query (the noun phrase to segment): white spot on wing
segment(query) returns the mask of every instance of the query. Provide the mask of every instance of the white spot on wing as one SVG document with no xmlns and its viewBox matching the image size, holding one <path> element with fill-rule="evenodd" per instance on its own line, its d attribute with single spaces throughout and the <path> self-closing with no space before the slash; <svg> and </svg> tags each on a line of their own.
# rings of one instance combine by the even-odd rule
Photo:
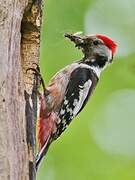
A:
<svg viewBox="0 0 135 180">
<path fill-rule="evenodd" d="M 65 130 L 66 128 L 67 123 L 65 119 L 63 119 L 62 123 L 63 125 L 62 130 Z"/>
<path fill-rule="evenodd" d="M 65 106 L 66 105 L 68 104 L 68 100 L 65 99 L 64 102 Z"/>
<path fill-rule="evenodd" d="M 75 117 L 77 113 L 78 113 L 82 106 L 84 102 L 87 97 L 90 87 L 92 83 L 92 82 L 93 81 L 89 80 L 84 84 L 83 89 L 80 89 L 79 96 L 79 101 L 77 101 L 77 104 L 74 109 L 73 112 L 74 117 Z"/>
<path fill-rule="evenodd" d="M 79 88 L 83 88 L 83 86 L 79 85 Z"/>
<path fill-rule="evenodd" d="M 64 115 L 65 111 L 64 109 L 61 109 L 60 114 L 63 115 Z"/>
<path fill-rule="evenodd" d="M 72 108 L 67 108 L 67 112 L 71 112 L 70 113 L 71 116 L 73 112 Z"/>
<path fill-rule="evenodd" d="M 77 106 L 78 102 L 77 98 L 76 100 L 75 98 L 73 104 L 74 107 Z"/>
</svg>

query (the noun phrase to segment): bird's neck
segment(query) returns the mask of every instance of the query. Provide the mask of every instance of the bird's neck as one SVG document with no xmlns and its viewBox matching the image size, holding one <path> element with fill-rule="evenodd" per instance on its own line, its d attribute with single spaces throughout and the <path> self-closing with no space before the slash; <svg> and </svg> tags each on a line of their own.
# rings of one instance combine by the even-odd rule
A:
<svg viewBox="0 0 135 180">
<path fill-rule="evenodd" d="M 90 66 L 91 69 L 95 72 L 98 77 L 100 77 L 101 72 L 104 70 L 107 64 L 107 59 L 104 57 L 100 57 L 96 56 L 98 57 L 84 57 L 80 62 L 80 63 L 87 64 L 89 66 Z"/>
<path fill-rule="evenodd" d="M 108 59 L 107 57 L 103 56 L 96 55 L 96 56 L 93 57 L 93 56 L 84 57 L 83 60 L 83 62 L 91 66 L 99 67 L 100 69 L 104 69 L 105 65 L 106 66 Z"/>
</svg>

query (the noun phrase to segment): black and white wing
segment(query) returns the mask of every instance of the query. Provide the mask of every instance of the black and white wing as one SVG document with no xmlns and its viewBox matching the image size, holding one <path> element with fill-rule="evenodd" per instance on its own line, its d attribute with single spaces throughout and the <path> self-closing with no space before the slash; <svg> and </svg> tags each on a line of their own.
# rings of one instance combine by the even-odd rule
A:
<svg viewBox="0 0 135 180">
<path fill-rule="evenodd" d="M 78 68 L 74 70 L 71 74 L 69 82 L 67 86 L 64 98 L 59 110 L 59 112 L 58 114 L 60 119 L 60 123 L 58 124 L 59 128 L 58 127 L 59 131 L 57 135 L 59 136 L 66 128 L 74 117 L 82 110 L 88 100 L 88 99 L 95 87 L 97 83 L 98 79 L 92 69 L 84 67 L 78 67 Z"/>
</svg>

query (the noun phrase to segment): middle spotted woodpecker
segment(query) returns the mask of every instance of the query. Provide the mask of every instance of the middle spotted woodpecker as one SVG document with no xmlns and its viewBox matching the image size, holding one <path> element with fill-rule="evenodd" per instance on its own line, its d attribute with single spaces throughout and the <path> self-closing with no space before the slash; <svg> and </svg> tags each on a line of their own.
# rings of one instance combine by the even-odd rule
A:
<svg viewBox="0 0 135 180">
<path fill-rule="evenodd" d="M 40 96 L 40 104 L 38 124 L 38 130 L 39 152 L 36 158 L 36 169 L 43 157 L 46 153 L 51 143 L 58 138 L 71 122 L 73 118 L 77 116 L 82 110 L 86 104 L 97 84 L 101 73 L 108 65 L 112 63 L 113 57 L 115 54 L 117 45 L 114 41 L 107 37 L 99 34 L 87 36 L 82 36 L 75 34 L 68 34 L 68 33 L 64 35 L 76 44 L 74 45 L 83 51 L 84 56 L 82 59 L 67 66 L 61 70 L 51 79 L 49 83 L 46 87 L 44 85 L 44 92 Z"/>
</svg>

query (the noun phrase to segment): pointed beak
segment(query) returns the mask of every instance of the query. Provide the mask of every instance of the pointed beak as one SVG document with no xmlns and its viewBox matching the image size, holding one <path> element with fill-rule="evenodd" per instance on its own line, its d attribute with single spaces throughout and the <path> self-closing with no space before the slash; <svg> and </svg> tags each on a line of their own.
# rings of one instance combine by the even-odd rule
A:
<svg viewBox="0 0 135 180">
<path fill-rule="evenodd" d="M 67 33 L 66 32 L 64 36 L 68 38 L 73 42 L 75 43 L 75 47 L 78 47 L 82 45 L 83 43 L 84 45 L 84 41 L 83 38 L 78 35 L 74 34 Z"/>
</svg>

